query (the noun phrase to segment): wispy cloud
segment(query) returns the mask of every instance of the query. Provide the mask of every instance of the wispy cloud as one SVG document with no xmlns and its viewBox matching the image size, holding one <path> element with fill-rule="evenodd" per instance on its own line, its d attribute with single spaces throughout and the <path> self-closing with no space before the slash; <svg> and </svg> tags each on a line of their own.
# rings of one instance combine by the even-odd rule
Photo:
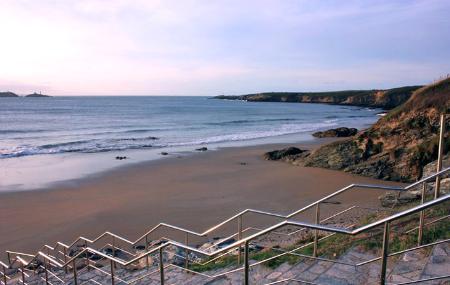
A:
<svg viewBox="0 0 450 285">
<path fill-rule="evenodd" d="M 317 90 L 388 87 L 406 84 L 424 83 L 450 71 L 450 19 L 450 2 L 443 0 L 391 1 L 196 1 L 146 1 L 103 0 L 59 1 L 5 0 L 0 3 L 0 33 L 2 40 L 0 47 L 0 86 L 15 86 L 18 92 L 26 93 L 36 86 L 54 94 L 189 94 L 210 95 L 220 93 L 239 93 L 270 90 Z"/>
</svg>

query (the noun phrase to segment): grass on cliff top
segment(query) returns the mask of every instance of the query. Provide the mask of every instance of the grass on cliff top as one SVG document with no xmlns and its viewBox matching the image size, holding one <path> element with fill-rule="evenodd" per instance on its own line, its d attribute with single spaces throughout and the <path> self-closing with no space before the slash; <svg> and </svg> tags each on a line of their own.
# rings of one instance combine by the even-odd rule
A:
<svg viewBox="0 0 450 285">
<path fill-rule="evenodd" d="M 402 113 L 406 113 L 417 110 L 422 110 L 428 108 L 434 108 L 440 112 L 449 112 L 450 104 L 450 77 L 444 79 L 429 85 L 423 87 L 414 91 L 411 97 L 403 104 L 391 110 L 382 120 L 388 121 L 395 118 L 399 117 Z"/>
<path fill-rule="evenodd" d="M 381 254 L 383 235 L 383 229 L 380 227 L 370 232 L 361 234 L 357 236 L 352 236 L 341 234 L 335 234 L 319 242 L 318 251 L 319 256 L 331 259 L 337 259 L 343 254 L 351 248 L 358 247 L 363 251 L 369 251 L 377 255 Z M 391 225 L 390 233 L 389 252 L 391 253 L 411 248 L 417 245 L 417 229 L 407 235 L 405 232 L 418 226 L 418 213 L 398 220 Z M 423 244 L 429 243 L 439 240 L 450 238 L 450 224 L 447 219 L 440 221 L 425 227 L 423 233 Z M 281 249 L 276 248 L 263 250 L 255 253 L 250 253 L 250 260 L 260 261 L 277 256 L 285 251 L 290 251 L 313 240 L 312 234 L 305 239 L 300 241 L 295 245 Z M 189 269 L 199 272 L 214 270 L 237 265 L 237 257 L 232 255 L 228 255 L 206 265 L 191 264 Z M 270 268 L 276 268 L 285 263 L 292 265 L 308 258 L 297 255 L 290 254 L 286 254 L 279 257 L 274 258 L 262 264 Z M 426 210 L 426 220 L 429 221 L 449 214 L 449 206 L 447 202 L 437 207 Z M 361 224 L 367 224 L 378 220 L 381 216 L 373 214 L 369 214 L 361 219 Z M 294 252 L 298 254 L 312 256 L 313 250 L 312 244 Z M 403 210 L 410 206 L 399 207 L 398 210 Z"/>
</svg>

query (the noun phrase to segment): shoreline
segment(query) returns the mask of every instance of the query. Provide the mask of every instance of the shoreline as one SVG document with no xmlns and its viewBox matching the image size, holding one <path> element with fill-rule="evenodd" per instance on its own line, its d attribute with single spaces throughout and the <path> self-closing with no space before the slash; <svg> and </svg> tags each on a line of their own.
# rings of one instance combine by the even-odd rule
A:
<svg viewBox="0 0 450 285">
<path fill-rule="evenodd" d="M 0 160 L 3 164 L 1 168 L 3 178 L 0 182 L 0 193 L 38 191 L 75 185 L 81 182 L 103 176 L 113 172 L 125 170 L 130 167 L 158 163 L 167 160 L 171 160 L 224 150 L 232 148 L 242 148 L 264 146 L 281 146 L 293 144 L 302 144 L 314 146 L 322 145 L 340 138 L 316 138 L 308 133 L 299 133 L 253 140 L 201 145 L 192 145 L 176 147 L 142 149 L 92 153 L 79 153 L 49 154 L 22 157 Z M 126 160 L 116 160 L 115 156 L 126 156 Z M 205 146 L 209 147 L 206 152 L 196 150 Z M 169 153 L 162 156 L 161 153 Z"/>
<path fill-rule="evenodd" d="M 0 257 L 7 250 L 15 250 L 25 252 L 34 252 L 44 244 L 52 244 L 57 241 L 70 242 L 80 235 L 92 238 L 105 231 L 111 231 L 133 239 L 160 222 L 164 222 L 200 231 L 246 208 L 250 208 L 283 213 L 288 213 L 340 188 L 356 182 L 377 184 L 400 185 L 397 183 L 382 181 L 331 170 L 301 167 L 281 162 L 265 161 L 262 157 L 264 152 L 288 145 L 313 148 L 319 144 L 288 143 L 241 147 L 223 148 L 219 150 L 135 164 L 52 188 L 45 188 L 35 191 L 27 191 L 0 193 L 0 199 L 3 205 L 0 209 L 0 227 L 2 231 L 0 238 Z M 379 191 L 350 193 L 349 198 L 343 197 L 343 205 L 350 201 L 357 200 L 367 204 L 378 202 Z M 247 221 L 263 226 L 268 221 L 255 218 Z"/>
</svg>

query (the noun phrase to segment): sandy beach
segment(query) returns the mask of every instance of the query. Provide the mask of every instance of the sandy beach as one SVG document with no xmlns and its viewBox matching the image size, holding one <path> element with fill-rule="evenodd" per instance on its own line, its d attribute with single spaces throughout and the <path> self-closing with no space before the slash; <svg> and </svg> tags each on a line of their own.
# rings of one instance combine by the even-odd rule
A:
<svg viewBox="0 0 450 285">
<path fill-rule="evenodd" d="M 91 178 L 77 181 L 56 189 L 46 189 L 23 192 L 0 193 L 0 251 L 3 255 L 5 250 L 14 250 L 24 252 L 33 252 L 46 243 L 51 244 L 57 241 L 70 242 L 80 235 L 92 238 L 106 230 L 134 239 L 159 222 L 164 222 L 201 231 L 235 213 L 246 208 L 251 208 L 284 213 L 288 213 L 342 187 L 352 183 L 396 184 L 352 175 L 341 172 L 322 169 L 301 167 L 281 162 L 266 161 L 261 157 L 264 152 L 283 147 L 283 145 L 263 145 L 259 146 L 230 148 L 142 163 L 113 171 Z M 354 191 L 340 200 L 345 204 L 355 201 L 369 205 L 377 202 L 379 191 Z M 253 220 L 249 219 L 245 222 L 273 223 L 273 220 Z M 297 144 L 301 148 L 313 148 L 318 146 Z"/>
</svg>

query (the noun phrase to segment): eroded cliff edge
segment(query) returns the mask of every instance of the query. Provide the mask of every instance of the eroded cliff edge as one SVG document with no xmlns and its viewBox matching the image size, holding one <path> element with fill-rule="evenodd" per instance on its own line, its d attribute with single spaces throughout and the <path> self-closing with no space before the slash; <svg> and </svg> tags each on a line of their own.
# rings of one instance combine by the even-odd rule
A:
<svg viewBox="0 0 450 285">
<path fill-rule="evenodd" d="M 321 92 L 272 92 L 252 94 L 242 95 L 222 95 L 214 97 L 214 99 L 241 100 L 255 102 L 279 102 L 302 103 L 321 103 L 341 105 L 348 105 L 370 107 L 376 108 L 391 109 L 396 107 L 407 101 L 411 97 L 413 92 L 422 87 L 420 86 L 406 86 L 397 88 L 382 90 L 353 90 L 343 91 Z"/>
</svg>

